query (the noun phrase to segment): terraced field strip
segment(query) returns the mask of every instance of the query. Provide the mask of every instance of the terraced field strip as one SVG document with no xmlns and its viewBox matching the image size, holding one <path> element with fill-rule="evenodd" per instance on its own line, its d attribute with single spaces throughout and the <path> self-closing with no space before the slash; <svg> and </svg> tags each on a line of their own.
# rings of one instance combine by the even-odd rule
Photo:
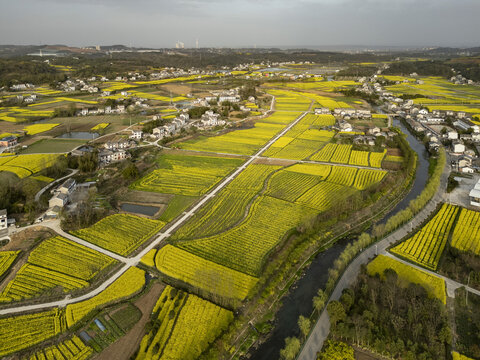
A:
<svg viewBox="0 0 480 360">
<path fill-rule="evenodd" d="M 216 234 L 233 226 L 244 218 L 246 209 L 248 205 L 263 187 L 266 180 L 270 174 L 282 168 L 280 166 L 257 164 L 252 164 L 236 178 L 213 199 L 201 209 L 183 226 L 173 235 L 172 239 L 176 239 L 197 238 Z"/>
<path fill-rule="evenodd" d="M 233 320 L 233 313 L 199 297 L 167 286 L 158 300 L 153 312 L 154 316 L 153 322 L 157 325 L 145 335 L 141 342 L 136 359 L 140 360 L 155 359 L 177 359 L 188 360 L 197 359 L 212 341 L 227 328 L 229 323 Z"/>
<path fill-rule="evenodd" d="M 161 272 L 168 276 L 178 279 L 210 293 L 220 295 L 229 298 L 234 298 L 242 300 L 247 296 L 249 292 L 256 283 L 258 279 L 207 260 L 181 249 L 171 245 L 166 245 L 157 252 L 155 259 L 155 267 Z M 181 268 L 177 264 L 182 264 Z"/>
<path fill-rule="evenodd" d="M 20 252 L 21 251 L 4 251 L 0 252 L 0 277 L 8 270 Z"/>
<path fill-rule="evenodd" d="M 419 231 L 412 237 L 398 245 L 390 250 L 393 253 L 401 256 L 428 269 L 436 270 L 437 266 L 446 244 L 450 233 L 451 228 L 456 218 L 459 208 L 453 205 L 448 204 L 444 204 L 438 213 Z"/>
<path fill-rule="evenodd" d="M 465 209 L 462 209 L 457 223 L 453 232 L 451 245 L 456 248 L 463 251 L 467 251 L 480 256 L 480 212 Z"/>
</svg>

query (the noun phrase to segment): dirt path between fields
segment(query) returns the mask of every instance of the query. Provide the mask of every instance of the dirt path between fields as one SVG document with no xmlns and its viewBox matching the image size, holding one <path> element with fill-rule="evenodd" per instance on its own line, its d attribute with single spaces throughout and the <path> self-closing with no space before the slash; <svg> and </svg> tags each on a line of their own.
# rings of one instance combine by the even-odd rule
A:
<svg viewBox="0 0 480 360">
<path fill-rule="evenodd" d="M 156 302 L 165 286 L 157 281 L 147 293 L 133 303 L 142 311 L 142 317 L 127 334 L 117 341 L 112 344 L 99 354 L 94 357 L 95 360 L 109 360 L 113 359 L 118 360 L 129 360 L 139 346 L 144 334 L 144 328 L 149 319 Z"/>
</svg>

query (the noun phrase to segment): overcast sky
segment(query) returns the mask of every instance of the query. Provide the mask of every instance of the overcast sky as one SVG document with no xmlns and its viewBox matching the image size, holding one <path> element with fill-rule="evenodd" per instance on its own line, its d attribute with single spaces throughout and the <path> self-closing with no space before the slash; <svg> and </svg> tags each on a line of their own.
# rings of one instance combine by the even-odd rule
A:
<svg viewBox="0 0 480 360">
<path fill-rule="evenodd" d="M 197 37 L 201 47 L 302 46 L 341 45 L 394 46 L 479 46 L 480 42 L 478 22 L 480 14 L 480 0 L 241 0 L 29 0 L 0 0 L 0 44 L 64 44 L 76 46 L 121 44 L 140 47 L 173 47 L 176 41 L 183 41 L 186 47 L 194 47 Z"/>
</svg>

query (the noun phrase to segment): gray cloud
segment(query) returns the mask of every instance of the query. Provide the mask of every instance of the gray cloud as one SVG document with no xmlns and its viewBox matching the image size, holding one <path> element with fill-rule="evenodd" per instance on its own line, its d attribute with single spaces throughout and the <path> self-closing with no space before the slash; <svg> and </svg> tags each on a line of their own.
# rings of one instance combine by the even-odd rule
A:
<svg viewBox="0 0 480 360">
<path fill-rule="evenodd" d="M 135 0 L 0 0 L 0 43 L 36 44 L 41 43 L 62 43 L 74 45 L 110 44 L 117 43 L 138 46 L 173 46 L 176 40 L 184 41 L 187 46 L 193 46 L 198 37 L 202 46 L 251 46 L 255 44 L 266 46 L 293 45 L 406 45 L 425 46 L 432 45 L 455 46 L 478 45 L 476 24 L 480 8 L 480 1 L 476 0 L 259 0 Z"/>
</svg>

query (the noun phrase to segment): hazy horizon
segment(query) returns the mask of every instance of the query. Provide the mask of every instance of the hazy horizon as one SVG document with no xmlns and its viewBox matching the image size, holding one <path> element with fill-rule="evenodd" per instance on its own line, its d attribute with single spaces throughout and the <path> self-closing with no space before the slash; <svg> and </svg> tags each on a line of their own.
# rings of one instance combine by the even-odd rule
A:
<svg viewBox="0 0 480 360">
<path fill-rule="evenodd" d="M 29 45 L 60 44 L 72 46 L 112 45 L 119 44 L 135 47 L 166 48 L 174 47 L 177 41 L 182 41 L 188 49 L 194 47 L 198 38 L 200 47 L 298 47 L 365 47 L 470 47 L 479 45 L 476 23 L 480 9 L 480 2 L 473 0 L 305 0 L 293 2 L 285 0 L 242 1 L 234 0 L 229 1 L 187 0 L 172 1 L 139 0 L 135 2 L 124 0 L 32 0 L 14 1 L 0 0 L 0 44 Z"/>
</svg>

